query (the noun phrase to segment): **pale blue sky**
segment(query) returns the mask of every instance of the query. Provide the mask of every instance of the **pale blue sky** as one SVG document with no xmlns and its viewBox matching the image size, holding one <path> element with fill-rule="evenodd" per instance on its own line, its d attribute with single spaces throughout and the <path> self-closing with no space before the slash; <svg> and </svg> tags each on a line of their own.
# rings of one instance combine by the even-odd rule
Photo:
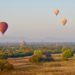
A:
<svg viewBox="0 0 75 75">
<path fill-rule="evenodd" d="M 0 36 L 1 38 L 0 41 L 4 40 L 3 41 L 14 39 L 19 39 L 23 40 L 24 39 L 28 41 L 75 41 L 75 20 L 74 22 L 75 18 L 75 0 L 0 0 L 0 21 L 4 21 L 8 23 L 9 25 L 9 27 L 4 36 L 3 37 L 0 32 Z M 68 19 L 68 24 L 67 22 L 66 26 L 62 26 L 59 22 L 60 19 L 64 17 Z M 60 11 L 59 15 L 57 16 L 54 15 L 52 11 L 54 10 L 52 9 L 59 9 Z"/>
</svg>

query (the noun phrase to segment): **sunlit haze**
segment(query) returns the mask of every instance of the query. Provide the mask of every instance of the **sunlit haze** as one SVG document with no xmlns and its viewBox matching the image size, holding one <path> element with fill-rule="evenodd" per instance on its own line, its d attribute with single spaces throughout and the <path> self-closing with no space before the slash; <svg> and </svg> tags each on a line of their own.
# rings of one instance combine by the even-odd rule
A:
<svg viewBox="0 0 75 75">
<path fill-rule="evenodd" d="M 75 0 L 0 0 L 0 21 L 3 21 L 8 23 L 9 27 L 5 34 L 4 33 L 4 37 L 0 32 L 0 42 L 5 41 L 11 41 L 15 40 L 18 41 L 23 40 L 35 42 L 34 41 L 48 42 L 49 41 L 53 42 L 55 41 L 60 42 L 58 41 L 67 42 L 74 42 L 75 40 L 75 20 L 74 22 L 75 14 Z M 68 21 L 66 25 L 64 26 L 60 24 L 60 19 L 66 17 Z M 53 12 L 54 9 L 59 9 L 60 11 L 58 16 L 56 16 Z"/>
</svg>

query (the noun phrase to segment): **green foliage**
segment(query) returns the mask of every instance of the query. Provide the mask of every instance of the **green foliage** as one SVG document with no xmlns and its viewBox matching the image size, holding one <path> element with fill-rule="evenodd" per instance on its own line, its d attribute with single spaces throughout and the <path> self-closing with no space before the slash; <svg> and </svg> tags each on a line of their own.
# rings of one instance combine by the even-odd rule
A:
<svg viewBox="0 0 75 75">
<path fill-rule="evenodd" d="M 63 47 L 61 48 L 61 52 L 63 52 L 69 49 L 71 50 L 71 48 Z"/>
<path fill-rule="evenodd" d="M 63 51 L 62 56 L 64 59 L 71 58 L 72 57 L 74 53 L 73 52 L 71 49 L 67 49 Z"/>
<path fill-rule="evenodd" d="M 0 58 L 5 58 L 5 60 L 8 56 L 8 53 L 2 53 L 4 52 L 0 53 Z"/>
<path fill-rule="evenodd" d="M 61 53 L 61 50 L 59 49 L 56 49 L 52 50 L 48 50 L 49 53 Z"/>
<path fill-rule="evenodd" d="M 34 55 L 39 56 L 41 57 L 43 54 L 44 53 L 40 50 L 35 50 L 34 53 Z"/>
<path fill-rule="evenodd" d="M 63 47 L 61 50 L 63 52 L 68 48 Z"/>
<path fill-rule="evenodd" d="M 40 62 L 41 59 L 42 58 L 36 55 L 34 55 L 30 58 L 30 62 L 32 62 L 36 63 Z"/>
<path fill-rule="evenodd" d="M 54 50 L 48 50 L 49 53 L 54 53 L 56 51 Z"/>
<path fill-rule="evenodd" d="M 35 50 L 33 55 L 30 59 L 31 62 L 43 62 L 48 61 L 52 61 L 53 59 L 50 52 L 47 52 L 43 53 L 43 51 L 39 50 Z"/>
<path fill-rule="evenodd" d="M 42 57 L 43 53 L 41 50 L 34 50 L 33 56 L 30 58 L 30 62 L 41 62 Z"/>
</svg>

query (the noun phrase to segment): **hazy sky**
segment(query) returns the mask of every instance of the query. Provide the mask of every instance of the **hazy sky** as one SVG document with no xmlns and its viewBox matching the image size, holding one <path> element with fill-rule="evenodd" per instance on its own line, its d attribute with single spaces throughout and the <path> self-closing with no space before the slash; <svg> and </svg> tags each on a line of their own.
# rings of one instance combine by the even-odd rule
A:
<svg viewBox="0 0 75 75">
<path fill-rule="evenodd" d="M 19 39 L 23 40 L 24 39 L 28 41 L 75 41 L 75 20 L 74 22 L 75 18 L 75 0 L 0 0 L 0 21 L 4 21 L 8 23 L 9 25 L 9 27 L 4 36 L 3 37 L 1 33 L 0 32 L 0 37 L 1 37 L 0 41 L 4 41 L 8 40 L 17 39 L 17 40 Z M 64 17 L 68 19 L 68 24 L 67 22 L 66 26 L 62 26 L 59 22 L 61 18 L 63 18 Z M 59 15 L 57 16 L 54 15 L 52 11 L 54 10 L 52 9 L 59 9 L 60 11 Z"/>
</svg>

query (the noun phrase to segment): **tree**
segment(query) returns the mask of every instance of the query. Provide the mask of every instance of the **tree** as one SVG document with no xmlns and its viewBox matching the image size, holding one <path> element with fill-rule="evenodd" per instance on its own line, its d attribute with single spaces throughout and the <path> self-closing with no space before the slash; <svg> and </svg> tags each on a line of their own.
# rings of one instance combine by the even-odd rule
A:
<svg viewBox="0 0 75 75">
<path fill-rule="evenodd" d="M 67 48 L 63 47 L 62 46 L 61 52 L 63 52 L 67 50 Z"/>
<path fill-rule="evenodd" d="M 42 57 L 43 53 L 41 50 L 35 50 L 34 53 L 30 59 L 30 62 L 41 62 L 42 61 Z"/>
<path fill-rule="evenodd" d="M 40 62 L 40 58 L 42 58 L 36 55 L 34 55 L 30 58 L 30 62 L 36 63 Z"/>
<path fill-rule="evenodd" d="M 74 54 L 72 50 L 71 49 L 67 49 L 63 51 L 62 55 L 63 59 L 67 59 L 73 57 L 73 53 Z"/>
<path fill-rule="evenodd" d="M 43 53 L 41 50 L 35 50 L 34 53 L 34 55 L 36 55 L 40 57 L 44 54 Z"/>
</svg>

